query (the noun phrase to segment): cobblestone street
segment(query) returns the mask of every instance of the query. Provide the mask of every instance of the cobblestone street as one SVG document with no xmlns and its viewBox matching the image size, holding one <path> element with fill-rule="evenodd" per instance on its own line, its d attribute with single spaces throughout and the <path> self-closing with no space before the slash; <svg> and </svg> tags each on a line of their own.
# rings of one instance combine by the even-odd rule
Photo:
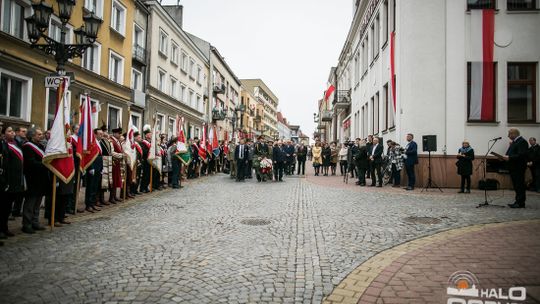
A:
<svg viewBox="0 0 540 304">
<path fill-rule="evenodd" d="M 72 225 L 30 236 L 21 236 L 8 240 L 0 250 L 0 297 L 2 303 L 295 303 L 320 303 L 358 266 L 380 252 L 411 240 L 454 228 L 479 224 L 540 218 L 540 195 L 529 195 L 526 209 L 496 208 L 474 208 L 483 198 L 483 193 L 477 191 L 470 195 L 457 195 L 453 189 L 442 193 L 407 193 L 400 189 L 363 188 L 341 184 L 341 177 L 286 178 L 284 183 L 258 183 L 254 179 L 239 184 L 222 174 L 193 182 L 181 190 L 162 191 L 129 204 L 75 220 Z M 514 192 L 506 191 L 500 202 L 509 203 Z M 430 217 L 426 223 L 412 217 Z M 440 273 L 445 278 L 452 273 Z"/>
</svg>

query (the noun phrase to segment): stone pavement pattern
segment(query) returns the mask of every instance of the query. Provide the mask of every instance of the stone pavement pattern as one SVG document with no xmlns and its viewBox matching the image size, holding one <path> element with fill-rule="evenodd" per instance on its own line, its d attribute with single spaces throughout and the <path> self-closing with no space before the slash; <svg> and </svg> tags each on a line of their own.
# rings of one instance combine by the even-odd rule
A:
<svg viewBox="0 0 540 304">
<path fill-rule="evenodd" d="M 320 303 L 347 274 L 376 253 L 407 241 L 448 229 L 483 223 L 540 218 L 540 203 L 538 198 L 529 201 L 527 209 L 511 210 L 507 208 L 474 208 L 474 203 L 482 198 L 478 195 L 409 195 L 402 192 L 367 191 L 363 193 L 318 185 L 300 178 L 287 178 L 284 183 L 259 184 L 252 180 L 237 184 L 222 174 L 192 184 L 182 190 L 161 192 L 152 197 L 144 198 L 130 206 L 109 211 L 72 225 L 44 233 L 9 241 L 0 250 L 0 298 L 3 303 L 175 303 Z M 441 223 L 430 225 L 409 223 L 403 219 L 409 216 L 439 217 Z M 258 219 L 270 221 L 268 225 L 246 225 L 241 222 L 255 219 L 255 224 L 266 224 Z"/>
</svg>

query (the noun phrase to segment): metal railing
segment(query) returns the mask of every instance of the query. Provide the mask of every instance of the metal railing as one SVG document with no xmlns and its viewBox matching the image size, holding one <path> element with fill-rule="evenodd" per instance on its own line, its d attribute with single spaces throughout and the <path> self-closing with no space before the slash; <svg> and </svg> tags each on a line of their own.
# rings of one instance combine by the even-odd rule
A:
<svg viewBox="0 0 540 304">
<path fill-rule="evenodd" d="M 467 9 L 495 9 L 495 1 L 497 0 L 467 0 Z"/>
<path fill-rule="evenodd" d="M 134 45 L 133 48 L 133 58 L 144 64 L 146 64 L 146 49 L 143 47 L 139 45 Z"/>
</svg>

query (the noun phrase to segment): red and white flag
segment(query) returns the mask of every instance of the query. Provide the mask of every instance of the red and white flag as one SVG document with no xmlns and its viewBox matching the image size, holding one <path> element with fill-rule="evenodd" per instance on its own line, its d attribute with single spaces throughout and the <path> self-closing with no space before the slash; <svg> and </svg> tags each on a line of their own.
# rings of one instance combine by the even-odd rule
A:
<svg viewBox="0 0 540 304">
<path fill-rule="evenodd" d="M 391 74 L 390 76 L 391 82 L 390 80 L 391 88 L 391 95 L 393 104 L 394 112 L 396 112 L 396 85 L 395 64 L 395 31 L 393 31 L 390 36 L 390 70 Z"/>
<path fill-rule="evenodd" d="M 188 150 L 186 144 L 186 138 L 184 130 L 184 118 L 179 118 L 177 115 L 177 127 L 178 131 L 177 132 L 178 140 L 177 145 L 177 149 L 176 153 L 186 153 Z"/>
<path fill-rule="evenodd" d="M 135 145 L 134 134 L 137 130 L 133 123 L 131 113 L 129 116 L 128 129 L 126 133 L 126 137 L 124 142 L 123 145 L 123 151 L 127 158 L 128 163 L 129 167 L 133 170 L 135 169 L 136 161 L 136 150 Z"/>
<path fill-rule="evenodd" d="M 335 86 L 331 84 L 325 92 L 324 96 L 324 100 L 326 104 L 327 109 L 328 107 L 328 102 L 329 100 L 333 100 L 333 98 L 335 91 Z"/>
<path fill-rule="evenodd" d="M 79 124 L 79 130 L 77 136 L 77 155 L 80 159 L 80 167 L 81 171 L 86 170 L 93 162 L 100 153 L 100 150 L 98 146 L 93 132 L 92 125 L 92 110 L 90 98 L 88 95 L 85 95 L 82 102 L 81 109 L 81 114 Z"/>
<path fill-rule="evenodd" d="M 470 40 L 471 50 L 471 86 L 470 93 L 469 120 L 480 121 L 495 121 L 494 86 L 494 66 L 493 62 L 494 40 L 494 9 L 484 9 L 482 10 L 471 10 Z"/>
<path fill-rule="evenodd" d="M 67 97 L 67 93 L 68 85 L 66 79 L 63 79 L 58 89 L 57 94 L 58 105 L 54 121 L 51 130 L 51 135 L 46 147 L 45 154 L 42 161 L 45 166 L 50 170 L 61 180 L 65 183 L 67 183 L 73 178 L 75 170 L 73 155 L 73 151 L 71 143 L 71 137 L 67 135 L 67 127 L 69 127 L 69 105 L 70 101 Z"/>
<path fill-rule="evenodd" d="M 162 165 L 161 150 L 160 146 L 157 143 L 157 134 L 158 120 L 154 118 L 154 125 L 152 131 L 151 145 L 149 149 L 148 161 L 149 161 L 151 165 L 161 173 L 162 169 Z"/>
<path fill-rule="evenodd" d="M 202 137 L 200 141 L 198 153 L 200 158 L 204 161 L 206 161 L 207 157 L 206 153 L 207 141 L 207 134 L 206 127 L 207 126 L 203 125 L 202 132 Z"/>
</svg>

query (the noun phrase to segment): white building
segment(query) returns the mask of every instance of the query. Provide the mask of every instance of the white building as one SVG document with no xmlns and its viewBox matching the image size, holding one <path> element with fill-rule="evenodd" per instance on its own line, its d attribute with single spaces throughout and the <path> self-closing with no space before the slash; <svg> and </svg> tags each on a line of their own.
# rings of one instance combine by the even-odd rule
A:
<svg viewBox="0 0 540 304">
<path fill-rule="evenodd" d="M 284 140 L 290 140 L 292 139 L 292 135 L 290 127 L 289 127 L 287 119 L 285 118 L 281 112 L 277 112 L 277 126 L 278 134 L 279 139 Z"/>
<path fill-rule="evenodd" d="M 365 137 L 372 134 L 404 144 L 406 133 L 413 133 L 422 150 L 422 135 L 437 135 L 437 149 L 433 166 L 435 179 L 440 186 L 455 186 L 455 155 L 463 140 L 468 139 L 479 157 L 486 153 L 488 140 L 501 136 L 505 138 L 509 127 L 517 127 L 525 137 L 540 135 L 538 91 L 539 84 L 538 65 L 540 58 L 540 20 L 538 0 L 434 0 L 427 1 L 413 0 L 402 1 L 389 0 L 358 0 L 353 2 L 356 10 L 352 24 L 337 65 L 338 90 L 351 90 L 350 137 Z M 473 46 L 479 42 L 474 39 L 474 32 L 482 28 L 473 17 L 479 8 L 495 8 L 494 35 L 494 99 L 495 119 L 481 122 L 469 119 L 470 62 L 479 60 L 474 56 Z M 390 52 L 392 32 L 395 32 L 395 48 L 396 112 L 393 105 L 392 96 Z M 494 151 L 504 154 L 507 147 L 506 139 L 494 146 Z M 419 184 L 422 184 L 423 161 L 421 160 Z M 497 174 L 497 178 L 502 182 L 507 182 L 508 178 Z M 476 179 L 482 170 L 478 170 L 474 172 Z"/>
<path fill-rule="evenodd" d="M 167 133 L 169 137 L 175 133 L 177 123 L 176 119 L 177 115 L 184 118 L 186 130 L 190 137 L 200 136 L 202 126 L 205 121 L 205 101 L 207 94 L 207 83 L 209 66 L 205 56 L 181 28 L 181 6 L 163 7 L 158 1 L 145 1 L 150 11 L 149 20 L 149 27 L 148 46 L 150 53 L 148 90 L 149 96 L 147 108 L 149 121 L 155 113 L 158 120 L 158 127 L 161 133 Z"/>
</svg>

